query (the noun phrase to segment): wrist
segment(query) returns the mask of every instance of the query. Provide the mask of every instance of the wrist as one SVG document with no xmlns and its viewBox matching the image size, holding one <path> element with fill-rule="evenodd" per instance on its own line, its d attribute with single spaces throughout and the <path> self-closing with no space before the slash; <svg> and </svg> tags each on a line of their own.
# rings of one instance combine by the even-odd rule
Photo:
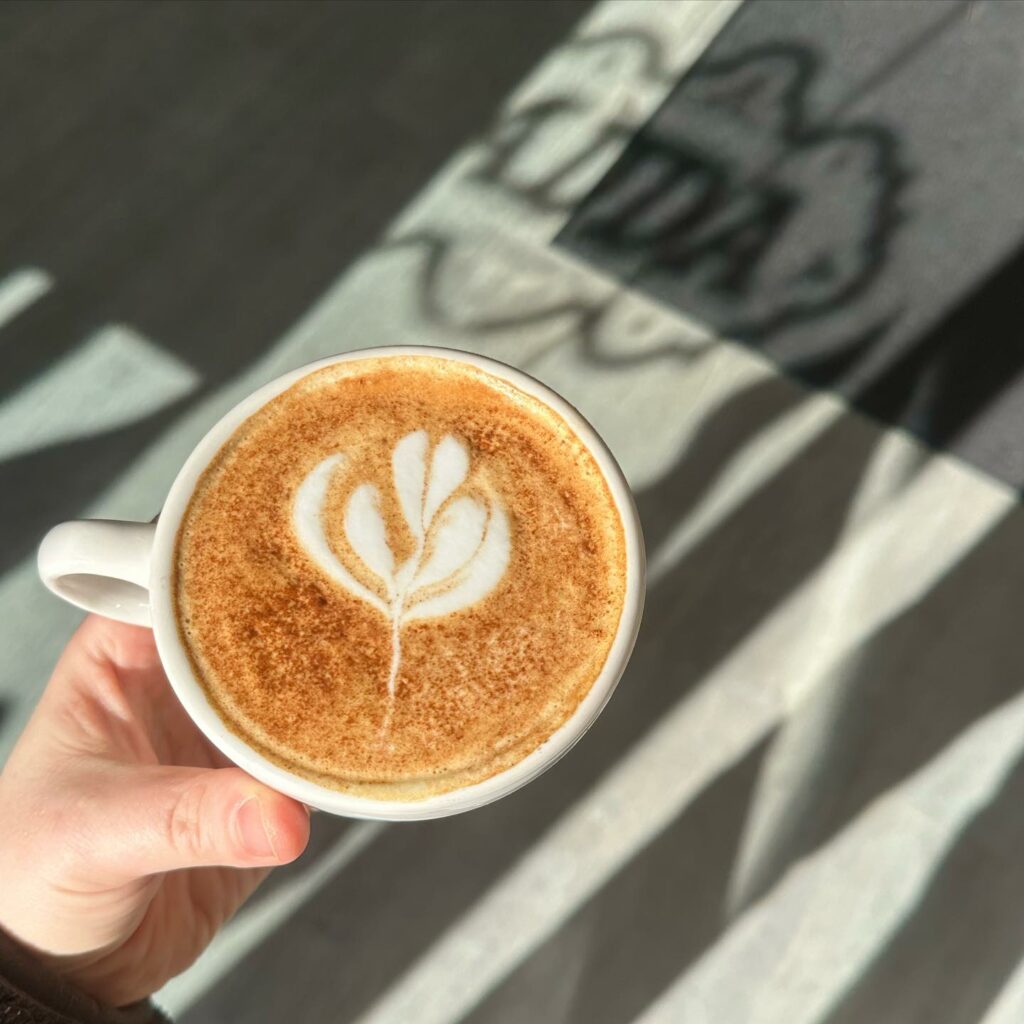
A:
<svg viewBox="0 0 1024 1024">
<path fill-rule="evenodd" d="M 54 969 L 52 963 L 56 958 L 37 953 L 32 946 L 12 936 L 6 928 L 0 926 L 0 1005 L 7 1011 L 14 1010 L 12 1019 L 73 1021 L 79 1024 L 167 1024 L 167 1019 L 148 1002 L 117 1009 L 105 1006 L 70 982 L 64 974 Z"/>
</svg>

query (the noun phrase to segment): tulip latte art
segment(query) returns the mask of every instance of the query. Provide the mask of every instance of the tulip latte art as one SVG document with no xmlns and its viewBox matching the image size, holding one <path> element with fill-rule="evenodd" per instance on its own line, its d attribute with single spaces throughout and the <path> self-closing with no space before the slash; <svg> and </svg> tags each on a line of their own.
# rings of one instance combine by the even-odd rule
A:
<svg viewBox="0 0 1024 1024">
<path fill-rule="evenodd" d="M 201 477 L 178 534 L 174 591 L 180 631 L 198 678 L 224 722 L 248 744 L 287 770 L 336 789 L 379 799 L 416 799 L 480 782 L 525 758 L 569 719 L 600 673 L 617 630 L 625 593 L 625 542 L 619 514 L 595 458 L 558 414 L 534 397 L 471 365 L 427 355 L 369 357 L 316 370 L 273 399 L 239 427 Z"/>
</svg>

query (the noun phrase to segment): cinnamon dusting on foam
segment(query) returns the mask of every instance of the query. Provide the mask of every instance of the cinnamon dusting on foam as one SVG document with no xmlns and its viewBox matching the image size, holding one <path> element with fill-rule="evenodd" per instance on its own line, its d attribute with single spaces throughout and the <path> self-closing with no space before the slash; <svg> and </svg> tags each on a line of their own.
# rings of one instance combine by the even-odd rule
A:
<svg viewBox="0 0 1024 1024">
<path fill-rule="evenodd" d="M 377 799 L 420 799 L 481 781 L 519 762 L 561 726 L 586 695 L 603 666 L 618 625 L 625 593 L 625 542 L 619 515 L 594 458 L 558 415 L 531 396 L 476 368 L 428 356 L 372 357 L 315 371 L 267 404 L 237 430 L 202 475 L 179 530 L 174 590 L 181 636 L 212 704 L 232 731 L 285 769 L 333 788 Z M 389 695 L 394 638 L 381 579 L 353 548 L 345 520 L 358 488 L 370 485 L 395 568 L 423 549 L 392 462 L 397 444 L 422 430 L 433 447 L 450 435 L 468 452 L 468 471 L 441 511 L 460 497 L 490 508 L 498 501 L 508 518 L 508 562 L 496 583 L 481 597 L 456 611 L 406 621 L 401 630 L 401 660 Z M 319 500 L 323 537 L 336 561 L 381 602 L 374 603 L 333 578 L 322 557 L 298 536 L 292 513 L 304 482 L 325 460 L 340 453 L 345 464 L 330 474 Z"/>
</svg>

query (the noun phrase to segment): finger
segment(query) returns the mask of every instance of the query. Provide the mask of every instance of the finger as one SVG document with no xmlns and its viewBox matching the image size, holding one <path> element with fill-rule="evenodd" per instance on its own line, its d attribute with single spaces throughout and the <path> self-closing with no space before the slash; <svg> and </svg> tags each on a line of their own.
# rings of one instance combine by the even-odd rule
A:
<svg viewBox="0 0 1024 1024">
<path fill-rule="evenodd" d="M 125 778 L 101 801 L 106 807 L 94 807 L 98 818 L 106 823 L 100 842 L 106 869 L 127 878 L 186 868 L 209 866 L 259 867 L 288 863 L 300 855 L 309 839 L 309 816 L 302 804 L 261 784 L 236 767 L 209 769 L 159 767 L 133 768 L 125 772 Z"/>
<path fill-rule="evenodd" d="M 84 659 L 112 664 L 125 669 L 149 668 L 160 661 L 151 628 L 119 622 L 91 613 L 82 620 L 65 649 L 65 654 L 70 654 L 75 662 L 79 663 Z"/>
<path fill-rule="evenodd" d="M 96 615 L 88 615 L 82 622 L 65 647 L 56 665 L 44 697 L 48 701 L 55 701 L 81 689 L 83 682 L 90 683 L 98 671 L 128 678 L 151 673 L 160 664 L 152 633 L 148 628 L 119 623 Z"/>
<path fill-rule="evenodd" d="M 108 661 L 122 669 L 147 669 L 160 663 L 153 632 L 150 628 L 116 621 L 91 614 L 84 621 L 81 628 L 84 642 L 98 658 Z"/>
</svg>

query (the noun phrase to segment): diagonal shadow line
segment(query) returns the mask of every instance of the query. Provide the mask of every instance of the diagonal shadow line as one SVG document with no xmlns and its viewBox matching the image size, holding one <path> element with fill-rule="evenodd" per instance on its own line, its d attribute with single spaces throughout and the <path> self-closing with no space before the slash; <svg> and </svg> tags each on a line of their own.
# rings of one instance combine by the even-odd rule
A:
<svg viewBox="0 0 1024 1024">
<path fill-rule="evenodd" d="M 772 737 L 768 735 L 704 788 L 666 830 L 641 849 L 599 892 L 564 923 L 557 935 L 536 949 L 517 971 L 460 1020 L 460 1024 L 503 1024 L 535 1019 L 556 1024 L 609 1024 L 632 1020 L 648 1003 L 652 992 L 659 991 L 715 941 L 728 925 L 727 891 L 755 786 Z"/>
<path fill-rule="evenodd" d="M 969 821 L 957 841 L 940 861 L 915 909 L 821 1024 L 932 1024 L 975 1024 L 983 1018 L 1024 952 L 1024 916 L 1019 912 L 1024 895 L 1024 871 L 1019 854 L 1024 838 L 1024 818 L 1020 813 L 1024 792 L 1024 758 L 1015 765 L 993 800 Z"/>
<path fill-rule="evenodd" d="M 737 913 L 768 896 L 790 867 L 819 850 L 884 793 L 937 756 L 969 726 L 1019 694 L 1024 676 L 1024 651 L 1017 642 L 1016 581 L 1004 569 L 1024 543 L 1024 515 L 1009 514 L 921 600 L 862 644 L 842 681 L 821 688 L 796 715 L 814 718 L 819 705 L 839 705 L 832 727 L 758 856 Z M 563 986 L 570 978 L 575 995 L 559 1021 L 577 1023 L 631 1020 L 728 926 L 725 911 L 713 922 L 699 912 L 691 922 L 687 914 L 694 885 L 684 884 L 678 899 L 675 865 L 699 861 L 718 910 L 721 878 L 732 884 L 736 847 L 730 843 L 727 858 L 709 828 L 689 827 L 691 807 L 653 844 L 660 853 L 645 849 L 581 907 L 467 1017 L 467 1024 L 516 1019 L 515 1007 L 567 1005 Z M 948 1020 L 937 1010 L 946 1005 L 959 1008 L 947 1018 L 954 1024 L 976 1022 L 1024 951 L 1024 930 L 1012 894 L 1024 891 L 1024 873 L 1016 855 L 1024 825 L 1013 809 L 1024 785 L 1024 763 L 1009 790 L 981 820 L 970 825 L 961 843 L 955 886 L 946 883 L 941 865 L 918 924 L 912 918 L 879 956 L 832 1024 Z M 711 820 L 746 822 L 749 790 L 741 797 L 725 786 L 711 799 L 714 784 L 701 799 Z M 986 885 L 979 861 L 997 845 L 1007 885 L 965 913 L 966 890 Z M 964 914 L 985 934 L 983 957 L 973 952 Z M 935 936 L 957 936 L 944 944 L 957 947 L 955 956 L 933 949 Z M 948 966 L 951 962 L 971 963 L 970 984 Z M 547 969 L 550 964 L 566 965 L 566 978 Z M 758 773 L 762 769 L 767 745 L 757 756 Z M 927 974 L 924 986 L 907 981 Z M 713 854 L 704 854 L 710 833 Z"/>
<path fill-rule="evenodd" d="M 19 501 L 4 503 L 3 526 L 8 540 L 0 554 L 0 575 L 30 555 L 47 529 L 54 523 L 79 515 L 99 489 L 99 482 L 114 479 L 178 420 L 183 413 L 209 394 L 209 388 L 198 388 L 190 393 L 131 423 L 75 440 L 47 446 L 0 462 L 0 493 L 19 496 Z M 160 510 L 158 500 L 153 515 Z"/>
<path fill-rule="evenodd" d="M 1018 306 L 1021 275 L 1024 271 L 1024 247 L 1023 243 L 932 329 L 926 332 L 880 373 L 852 393 L 851 402 L 882 421 L 906 422 L 909 429 L 936 450 L 956 442 L 980 414 L 1017 382 L 1024 367 L 1024 348 L 1016 338 L 1006 338 L 1006 324 L 1012 321 Z M 1007 339 L 1003 344 L 990 346 L 980 362 L 975 339 L 988 336 Z M 923 401 L 919 394 L 926 382 L 928 392 Z M 841 377 L 831 379 L 832 387 L 841 384 Z"/>
<path fill-rule="evenodd" d="M 939 323 L 916 338 L 897 355 L 866 374 L 862 369 L 876 347 L 885 345 L 885 335 L 895 318 L 883 317 L 865 333 L 845 343 L 831 343 L 825 350 L 785 361 L 778 369 L 800 382 L 821 389 L 837 390 L 862 414 L 884 426 L 897 425 L 909 431 L 927 450 L 946 453 L 976 466 L 970 454 L 957 445 L 984 414 L 1019 384 L 1024 364 L 1024 350 L 1015 337 L 1006 337 L 1006 324 L 1013 321 L 1018 303 L 1019 282 L 1024 268 L 1024 244 L 979 283 Z M 978 360 L 977 337 L 997 337 L 1001 343 L 989 347 L 983 360 Z M 1020 491 L 1024 486 L 1024 474 L 1018 480 L 1006 480 Z"/>
<path fill-rule="evenodd" d="M 939 754 L 962 730 L 1019 693 L 1024 677 L 1024 652 L 1017 641 L 1016 580 L 1005 569 L 1024 543 L 1024 518 L 1016 508 L 915 605 L 888 624 L 850 658 L 849 672 L 838 671 L 836 685 L 811 697 L 802 712 L 811 718 L 828 704 L 829 740 L 817 753 L 812 785 L 795 795 L 790 815 L 778 823 L 771 842 L 759 853 L 757 869 L 748 883 L 747 904 L 767 893 L 789 866 L 821 847 L 887 789 Z"/>
<path fill-rule="evenodd" d="M 789 866 L 820 848 L 889 788 L 935 756 L 965 728 L 1017 693 L 1024 673 L 1024 654 L 1006 661 L 1017 628 L 1011 580 L 992 586 L 1007 558 L 1024 543 L 1024 519 L 1014 515 L 998 527 L 919 603 L 864 644 L 851 682 L 845 686 L 844 713 L 838 717 L 831 740 L 815 763 L 811 791 L 790 804 L 792 819 L 784 822 L 773 846 L 761 852 L 757 873 L 743 903 L 748 906 L 770 892 Z M 664 944 L 661 931 L 630 930 L 631 939 L 618 960 L 604 958 L 598 971 L 582 965 L 580 991 L 592 989 L 599 994 L 574 1021 L 629 1019 L 613 1013 L 603 1017 L 599 1007 L 615 1005 L 620 993 L 631 991 L 637 960 L 659 959 Z M 578 942 L 576 915 L 501 986 L 496 997 L 502 1007 L 538 997 L 538 958 L 555 963 L 572 962 Z M 929 643 L 934 650 L 911 671 L 906 664 L 908 655 Z M 914 729 L 878 729 L 879 722 L 915 722 Z M 646 994 L 652 995 L 675 975 L 665 970 Z M 937 622 L 945 623 L 942 642 L 931 640 Z M 682 858 L 693 854 L 681 841 L 676 853 Z M 829 688 L 818 699 L 834 701 L 835 689 Z M 551 998 L 558 998 L 558 979 L 551 979 Z M 605 890 L 590 901 L 605 906 Z M 998 971 L 990 981 L 997 988 L 1000 978 Z M 964 603 L 970 607 L 966 614 L 958 613 Z M 1020 953 L 1016 948 L 1008 952 L 1011 959 Z M 660 898 L 669 899 L 667 887 Z"/>
<path fill-rule="evenodd" d="M 341 818 L 325 814 L 317 814 L 314 826 L 311 830 L 309 842 L 300 859 L 271 872 L 246 902 L 239 915 L 245 915 L 248 911 L 274 895 L 280 889 L 288 887 L 293 878 L 308 874 L 322 858 L 329 856 L 339 843 L 358 823 L 357 819 Z"/>
<path fill-rule="evenodd" d="M 0 328 L 0 339 L 4 360 L 3 375 L 0 381 L 0 401 L 5 400 L 80 345 L 82 340 L 110 320 L 97 310 L 94 297 L 87 297 L 76 292 L 74 288 L 64 287 L 59 283 L 49 291 Z"/>
</svg>

